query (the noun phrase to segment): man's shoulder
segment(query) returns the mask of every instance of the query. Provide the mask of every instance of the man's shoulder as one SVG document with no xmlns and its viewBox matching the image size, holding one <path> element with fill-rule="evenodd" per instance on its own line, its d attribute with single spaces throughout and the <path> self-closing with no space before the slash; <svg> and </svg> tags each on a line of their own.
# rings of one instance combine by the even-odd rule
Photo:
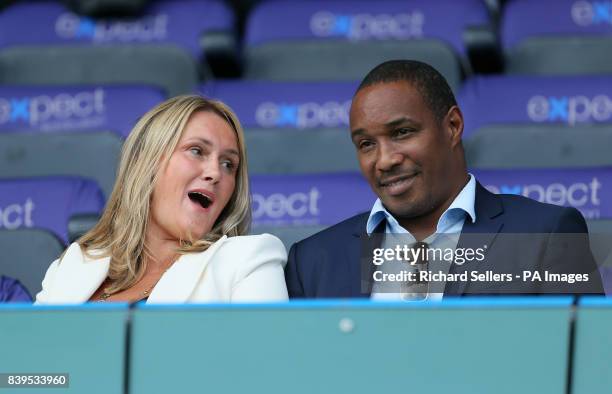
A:
<svg viewBox="0 0 612 394">
<path fill-rule="evenodd" d="M 513 218 L 520 221 L 524 224 L 528 224 L 534 228 L 538 228 L 556 226 L 563 222 L 569 224 L 576 225 L 581 228 L 585 226 L 585 221 L 583 216 L 576 208 L 556 205 L 542 202 L 519 195 L 500 194 L 496 196 L 501 200 L 506 218 Z"/>
<path fill-rule="evenodd" d="M 366 224 L 369 216 L 369 212 L 363 212 L 316 233 L 294 244 L 294 245 L 305 246 L 313 246 L 330 243 L 342 243 L 344 238 L 351 236 L 351 237 L 355 234 L 366 233 Z"/>
</svg>

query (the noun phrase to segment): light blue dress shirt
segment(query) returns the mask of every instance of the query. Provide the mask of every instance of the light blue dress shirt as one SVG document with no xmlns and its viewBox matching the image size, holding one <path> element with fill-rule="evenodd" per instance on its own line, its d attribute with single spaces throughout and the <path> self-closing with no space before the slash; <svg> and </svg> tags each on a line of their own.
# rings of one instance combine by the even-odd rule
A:
<svg viewBox="0 0 612 394">
<path fill-rule="evenodd" d="M 442 214 L 436 226 L 436 232 L 425 239 L 424 242 L 428 243 L 431 247 L 442 247 L 442 245 L 436 245 L 436 234 L 460 234 L 466 219 L 469 218 L 473 224 L 476 220 L 475 205 L 476 182 L 475 177 L 469 173 L 470 178 L 468 182 L 446 210 Z M 367 232 L 370 236 L 379 224 L 386 219 L 386 223 L 385 234 L 405 234 L 402 239 L 411 242 L 417 242 L 413 235 L 400 225 L 396 218 L 387 211 L 383 205 L 380 199 L 377 199 L 372 208 L 367 223 Z M 375 282 L 372 292 L 371 298 L 385 300 L 400 300 L 405 299 L 401 293 L 385 291 L 382 287 Z M 433 293 L 428 295 L 427 300 L 438 300 L 442 299 L 442 293 Z M 448 239 L 444 240 L 447 242 L 444 247 L 456 248 L 458 240 L 458 235 L 454 240 L 452 245 L 448 245 Z M 391 248 L 394 246 L 387 243 L 389 237 L 385 237 L 382 248 Z M 378 268 L 385 272 L 390 266 L 390 264 L 383 264 Z"/>
</svg>

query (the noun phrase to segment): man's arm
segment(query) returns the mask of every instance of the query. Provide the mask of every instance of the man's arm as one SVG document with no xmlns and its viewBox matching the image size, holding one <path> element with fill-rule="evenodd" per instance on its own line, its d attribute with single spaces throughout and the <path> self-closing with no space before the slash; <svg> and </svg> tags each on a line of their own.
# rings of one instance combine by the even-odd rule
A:
<svg viewBox="0 0 612 394">
<path fill-rule="evenodd" d="M 290 249 L 288 260 L 287 264 L 285 268 L 285 279 L 289 296 L 289 298 L 305 298 L 303 286 L 298 267 L 298 253 L 297 251 L 298 247 L 298 243 L 294 243 Z"/>
<path fill-rule="evenodd" d="M 542 262 L 542 269 L 554 274 L 577 274 L 588 275 L 588 281 L 572 283 L 557 283 L 549 281 L 544 283 L 542 293 L 603 294 L 603 287 L 599 271 L 591 250 L 586 222 L 580 212 L 574 208 L 564 208 L 548 239 Z"/>
</svg>

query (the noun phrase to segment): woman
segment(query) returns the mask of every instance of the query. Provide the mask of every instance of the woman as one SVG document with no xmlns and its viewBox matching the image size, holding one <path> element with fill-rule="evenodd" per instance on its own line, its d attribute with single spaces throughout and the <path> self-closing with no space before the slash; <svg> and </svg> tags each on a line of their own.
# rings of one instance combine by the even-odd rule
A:
<svg viewBox="0 0 612 394">
<path fill-rule="evenodd" d="M 125 142 L 115 186 L 101 218 L 97 225 L 68 248 L 60 258 L 51 264 L 42 283 L 43 288 L 36 298 L 36 303 L 79 303 L 89 301 L 122 301 L 133 302 L 146 299 L 148 303 L 286 300 L 287 294 L 283 273 L 287 253 L 280 240 L 270 235 L 245 236 L 250 222 L 250 204 L 245 146 L 243 133 L 236 115 L 224 104 L 197 96 L 180 96 L 168 100 L 151 110 L 140 119 Z"/>
</svg>

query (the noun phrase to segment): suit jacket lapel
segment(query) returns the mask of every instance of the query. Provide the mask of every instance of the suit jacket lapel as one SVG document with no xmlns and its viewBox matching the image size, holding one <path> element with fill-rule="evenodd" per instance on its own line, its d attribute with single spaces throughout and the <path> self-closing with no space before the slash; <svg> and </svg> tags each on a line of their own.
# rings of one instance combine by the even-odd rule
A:
<svg viewBox="0 0 612 394">
<path fill-rule="evenodd" d="M 458 243 L 457 248 L 469 248 L 474 249 L 486 247 L 489 250 L 497 235 L 501 230 L 503 226 L 503 207 L 499 197 L 485 189 L 478 181 L 476 187 L 475 206 L 476 220 L 473 224 L 468 218 L 465 222 Z M 464 293 L 467 283 L 462 282 L 447 282 L 445 289 L 445 295 L 460 295 Z M 460 273 L 466 271 L 470 271 L 477 270 L 480 262 L 473 260 L 462 265 L 452 264 L 449 271 L 451 273 Z M 484 252 L 486 257 L 487 251 Z"/>
<path fill-rule="evenodd" d="M 181 256 L 176 262 L 162 277 L 153 290 L 146 303 L 183 303 L 188 301 L 205 274 L 205 270 L 210 260 L 215 254 L 219 247 L 227 240 L 227 236 L 223 236 L 205 251 L 201 253 L 194 253 Z"/>
<path fill-rule="evenodd" d="M 376 228 L 372 236 L 368 236 L 366 229 L 369 212 L 363 214 L 354 229 L 351 235 L 351 240 L 352 244 L 348 246 L 349 255 L 347 259 L 350 284 L 350 297 L 361 298 L 369 298 L 371 294 L 373 282 L 372 276 L 374 272 L 375 267 L 372 262 L 373 250 L 381 246 L 382 238 L 381 234 L 384 234 L 386 226 L 386 220 L 383 220 Z"/>
<path fill-rule="evenodd" d="M 87 302 L 91 296 L 99 287 L 103 282 L 107 276 L 109 268 L 110 257 L 100 257 L 101 251 L 93 250 L 90 254 L 94 257 L 88 257 L 82 253 L 80 246 L 74 242 L 66 251 L 62 260 L 59 264 L 55 273 L 52 286 L 49 290 L 49 296 L 48 301 L 52 303 L 80 303 Z"/>
</svg>

